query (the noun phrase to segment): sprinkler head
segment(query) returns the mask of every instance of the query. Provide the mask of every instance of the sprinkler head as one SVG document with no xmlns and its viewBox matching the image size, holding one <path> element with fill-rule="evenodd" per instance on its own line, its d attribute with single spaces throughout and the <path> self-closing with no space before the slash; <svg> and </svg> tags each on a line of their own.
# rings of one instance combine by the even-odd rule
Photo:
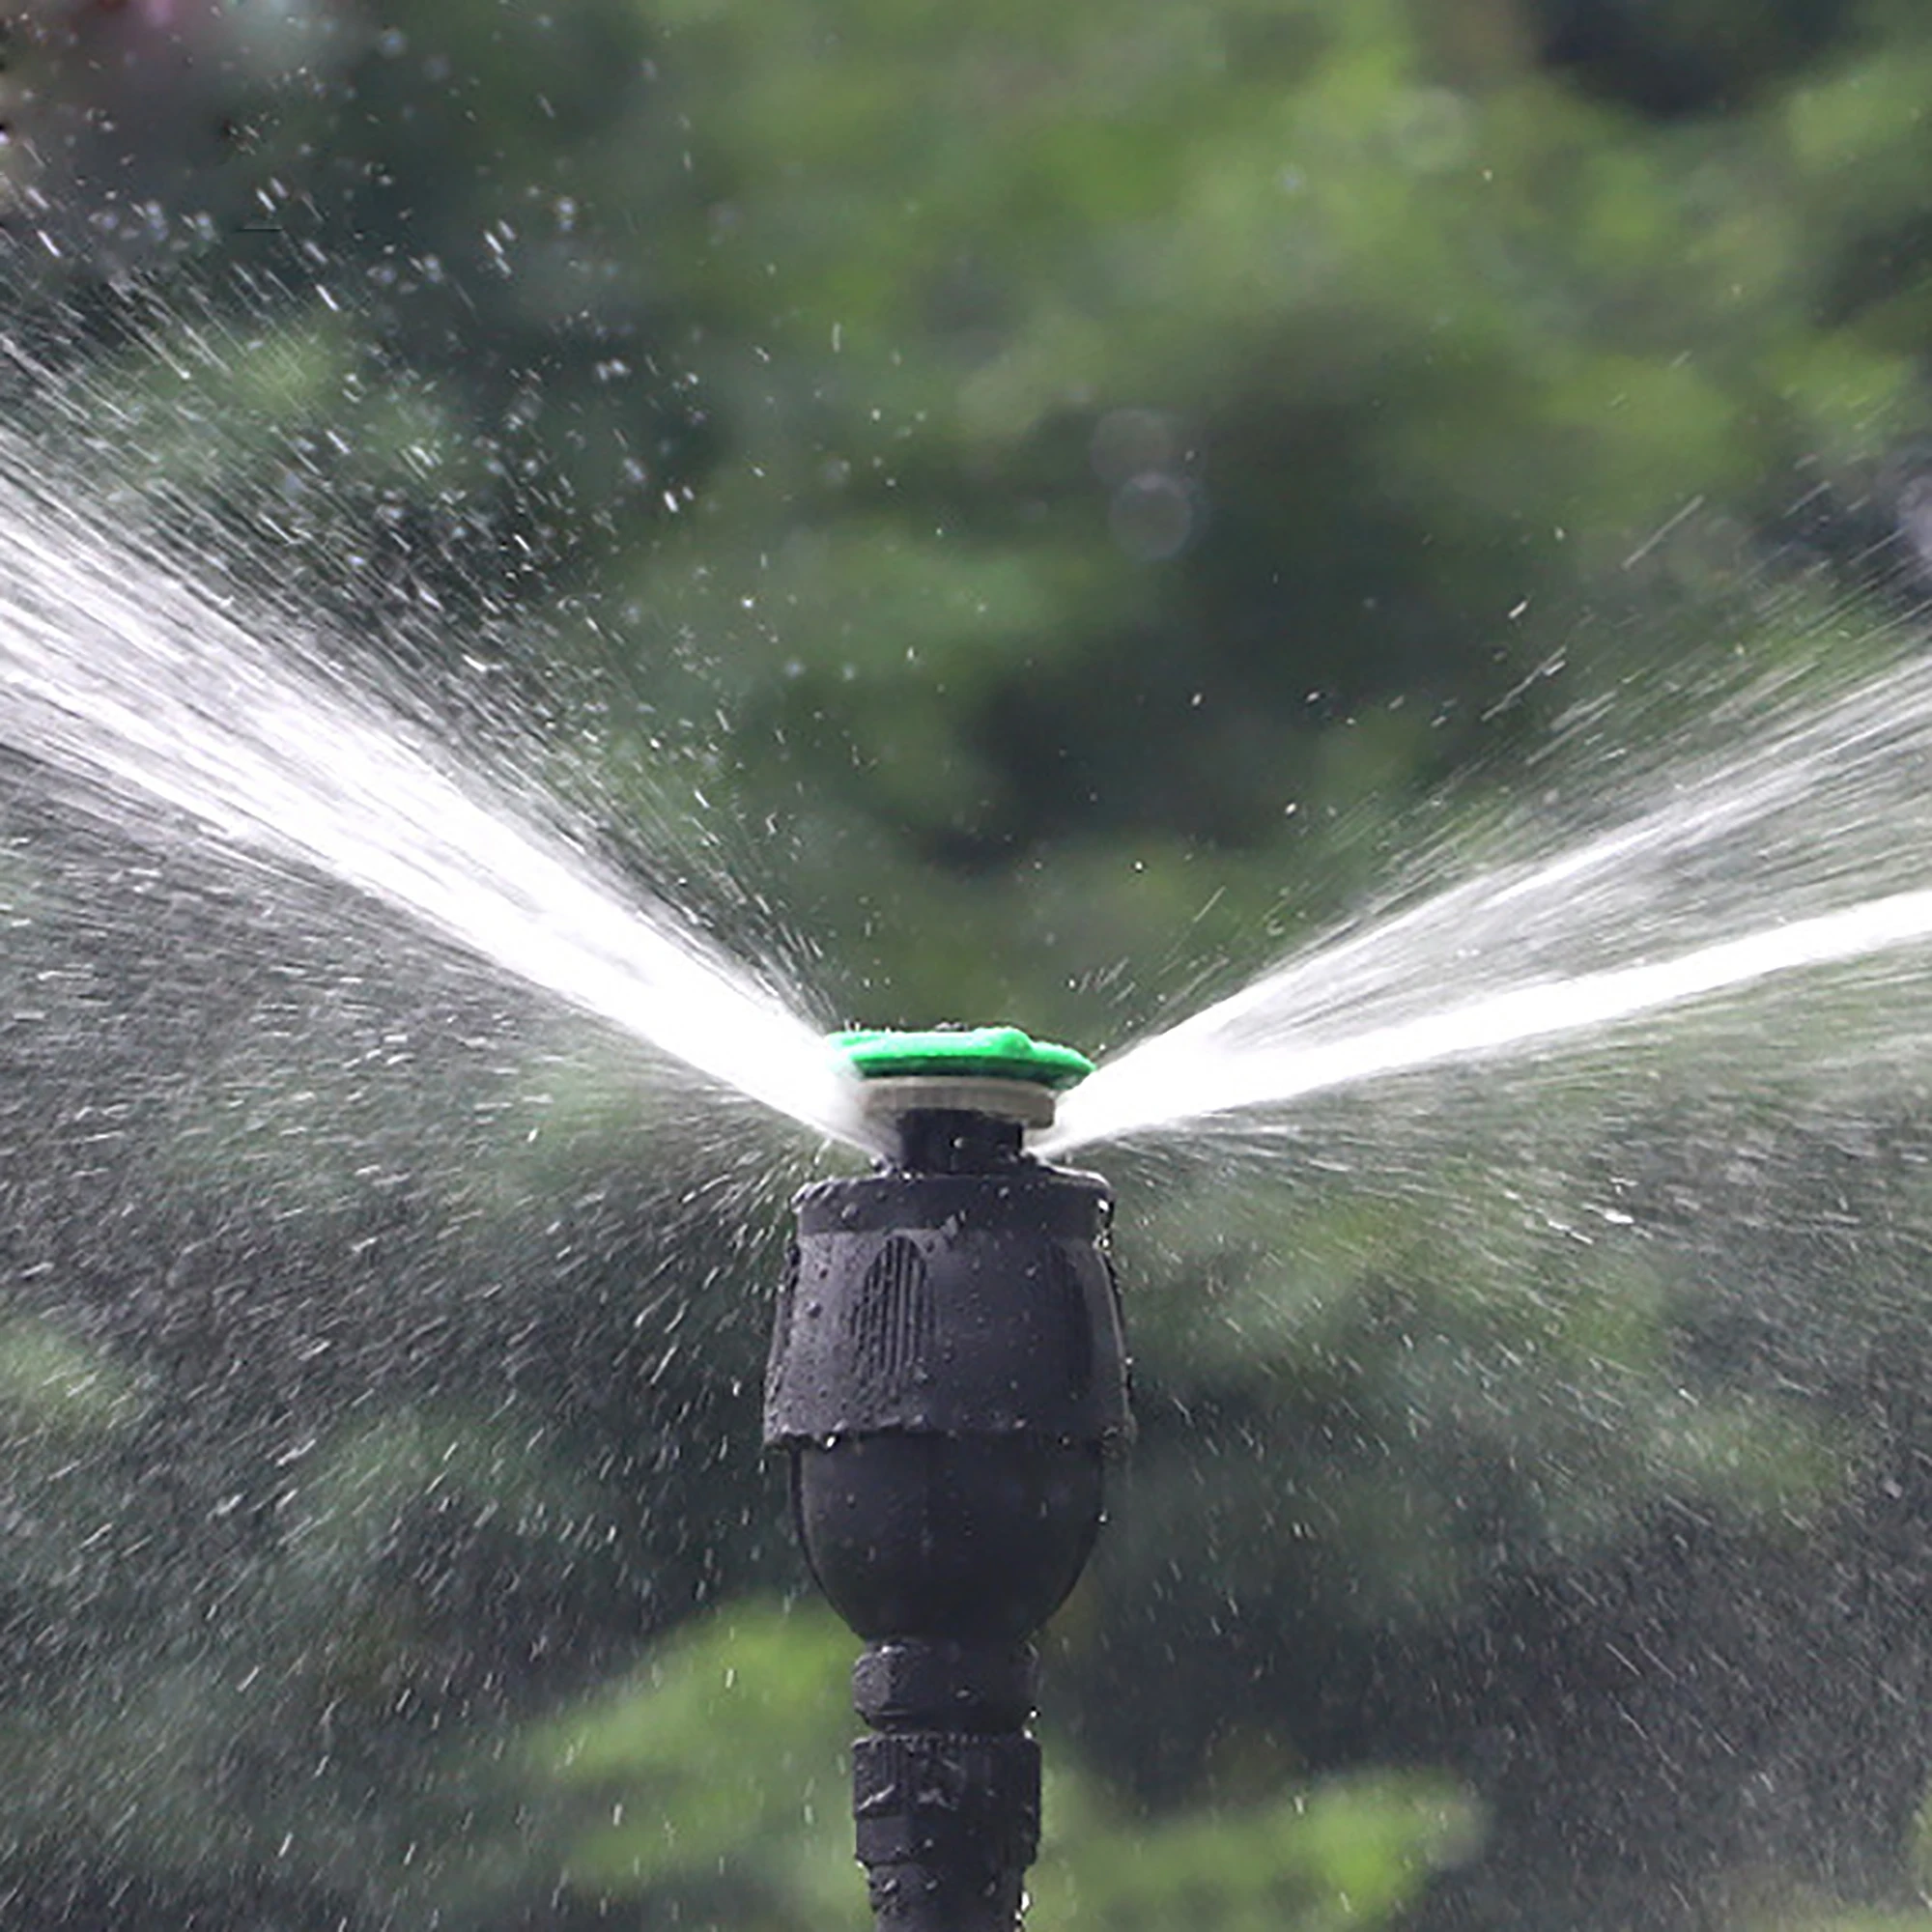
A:
<svg viewBox="0 0 1932 1932">
<path fill-rule="evenodd" d="M 878 1926 L 900 1932 L 1013 1932 L 1038 1830 L 1038 1747 L 1029 1734 L 1036 1662 L 1031 1640 L 1076 1582 L 1101 1522 L 1104 1466 L 1130 1433 L 1124 1343 L 1106 1240 L 1111 1202 L 1101 1179 L 1046 1165 L 1024 1151 L 1025 1131 L 1051 1122 L 1054 1094 L 1090 1070 L 1081 1055 L 999 1028 L 913 1034 L 849 1033 L 834 1039 L 862 1078 L 865 1106 L 885 1150 L 878 1172 L 805 1188 L 777 1319 L 766 1394 L 765 1441 L 788 1456 L 794 1523 L 818 1586 L 867 1647 L 854 1673 L 855 1703 L 875 1732 L 854 1747 L 855 1816 Z"/>
<path fill-rule="evenodd" d="M 1056 1095 L 1093 1072 L 1093 1063 L 1070 1047 L 1036 1040 L 1015 1026 L 918 1031 L 853 1030 L 834 1035 L 830 1041 L 859 1076 L 861 1114 L 877 1129 L 892 1165 L 910 1172 L 972 1172 L 974 1165 L 998 1158 L 1018 1159 L 1024 1133 L 1053 1124 Z"/>
</svg>

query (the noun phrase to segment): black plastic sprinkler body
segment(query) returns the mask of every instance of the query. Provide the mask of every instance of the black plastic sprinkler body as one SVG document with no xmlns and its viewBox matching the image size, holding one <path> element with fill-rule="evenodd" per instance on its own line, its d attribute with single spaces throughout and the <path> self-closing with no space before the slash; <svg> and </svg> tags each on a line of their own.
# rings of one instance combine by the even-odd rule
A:
<svg viewBox="0 0 1932 1932">
<path fill-rule="evenodd" d="M 1010 1030 L 839 1036 L 891 1150 L 872 1175 L 810 1185 L 797 1199 L 798 1227 L 779 1307 L 766 1392 L 765 1440 L 789 1455 L 793 1515 L 814 1579 L 867 1646 L 854 1669 L 854 1703 L 873 1732 L 853 1747 L 856 1840 L 880 1932 L 1011 1932 L 1021 1921 L 1024 1873 L 1038 1849 L 1039 1748 L 1028 1731 L 1036 1700 L 1035 1635 L 1075 1584 L 1102 1521 L 1103 1463 L 1130 1434 L 1125 1349 L 1106 1241 L 1112 1200 L 1098 1178 L 1048 1166 L 1023 1151 L 1025 1131 L 1051 1123 L 1054 1094 L 1090 1070 L 1082 1057 Z"/>
</svg>

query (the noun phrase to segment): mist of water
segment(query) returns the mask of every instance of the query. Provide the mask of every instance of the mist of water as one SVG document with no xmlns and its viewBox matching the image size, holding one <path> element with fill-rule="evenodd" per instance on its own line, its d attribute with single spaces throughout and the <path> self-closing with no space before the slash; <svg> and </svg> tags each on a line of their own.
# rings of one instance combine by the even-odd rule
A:
<svg viewBox="0 0 1932 1932">
<path fill-rule="evenodd" d="M 122 831 L 180 834 L 245 862 L 324 874 L 401 912 L 463 950 L 621 1030 L 724 1090 L 749 1095 L 824 1136 L 861 1138 L 848 1081 L 791 998 L 727 958 L 678 912 L 606 875 L 578 843 L 441 753 L 329 668 L 326 653 L 290 622 L 262 637 L 180 571 L 30 482 L 37 469 L 29 450 L 0 446 L 0 746 L 32 761 L 60 804 Z"/>
<path fill-rule="evenodd" d="M 1695 1051 L 1698 1020 L 1721 1012 L 1727 1053 L 1744 1044 L 1760 1078 L 1793 1061 L 1899 1050 L 1932 950 L 1932 667 L 1911 659 L 1828 699 L 1801 676 L 1735 692 L 1705 727 L 1703 753 L 1665 750 L 1588 833 L 1568 835 L 1526 819 L 1500 836 L 1507 862 L 1464 876 L 1294 953 L 1240 991 L 1126 1048 L 1065 1099 L 1041 1152 L 1177 1132 L 1264 1153 L 1287 1119 L 1313 1096 L 1471 1062 L 1520 1072 L 1614 1038 L 1627 1059 Z M 35 765 L 48 796 L 116 831 L 190 837 L 212 854 L 341 882 L 506 973 L 620 1029 L 725 1093 L 746 1095 L 821 1135 L 865 1145 L 851 1083 L 804 1018 L 803 997 L 729 958 L 676 909 L 611 876 L 534 802 L 464 767 L 332 666 L 326 642 L 286 617 L 265 632 L 162 554 L 104 526 L 43 486 L 26 451 L 0 449 L 0 747 Z M 1888 985 L 1858 1036 L 1798 1040 L 1752 1006 L 1770 990 L 1883 972 Z"/>
<path fill-rule="evenodd" d="M 1296 1103 L 1379 1079 L 1481 1062 L 1500 1078 L 1614 1039 L 1632 1075 L 1648 1055 L 1688 1059 L 1716 1022 L 1731 1064 L 1713 1072 L 1766 1081 L 1800 1063 L 1897 1056 L 1912 1045 L 1932 943 L 1932 668 L 1909 661 L 1829 701 L 1795 679 L 1734 696 L 1714 727 L 1731 749 L 1692 758 L 1666 755 L 1611 829 L 1557 843 L 1532 824 L 1514 828 L 1515 843 L 1530 855 L 1456 883 L 1293 955 L 1242 990 L 1126 1049 L 1066 1098 L 1041 1151 L 1052 1153 L 1103 1140 L 1181 1132 L 1262 1151 Z M 1765 1004 L 1771 993 L 1817 992 L 1833 970 L 1881 993 L 1851 1020 L 1822 1005 L 1811 1026 Z"/>
</svg>

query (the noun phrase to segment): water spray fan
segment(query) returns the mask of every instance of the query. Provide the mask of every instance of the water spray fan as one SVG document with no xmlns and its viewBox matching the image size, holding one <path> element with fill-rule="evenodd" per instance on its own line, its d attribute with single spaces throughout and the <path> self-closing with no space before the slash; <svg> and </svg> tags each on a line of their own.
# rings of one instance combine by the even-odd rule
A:
<svg viewBox="0 0 1932 1932">
<path fill-rule="evenodd" d="M 1130 1435 L 1125 1348 L 1107 1243 L 1112 1199 L 1098 1178 L 1051 1166 L 1025 1152 L 1025 1132 L 1052 1123 L 1055 1094 L 1092 1070 L 1083 1056 L 1007 1028 L 914 1033 L 848 1032 L 833 1040 L 862 1080 L 862 1104 L 884 1151 L 876 1171 L 803 1189 L 775 1329 L 763 1417 L 766 1443 L 788 1456 L 793 1519 L 817 1585 L 867 1646 L 854 1668 L 854 1704 L 872 1731 L 853 1747 L 856 1840 L 880 1932 L 1009 1932 L 1020 1923 L 1024 1873 L 1038 1849 L 1039 1748 L 1030 1734 L 1038 1663 L 1032 1640 L 1077 1581 L 1101 1523 L 1105 1465 Z"/>
</svg>

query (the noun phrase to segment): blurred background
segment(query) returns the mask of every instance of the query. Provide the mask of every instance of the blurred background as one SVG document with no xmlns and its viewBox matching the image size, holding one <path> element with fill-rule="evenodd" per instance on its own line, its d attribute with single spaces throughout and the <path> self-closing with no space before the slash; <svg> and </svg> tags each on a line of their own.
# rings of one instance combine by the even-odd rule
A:
<svg viewBox="0 0 1932 1932">
<path fill-rule="evenodd" d="M 15 0 L 0 21 L 0 397 L 47 463 L 103 514 L 190 549 L 222 598 L 296 605 L 432 733 L 488 762 L 512 742 L 615 864 L 810 995 L 823 1024 L 1009 1019 L 1098 1051 L 1188 1008 L 1536 809 L 1552 772 L 1648 755 L 1739 676 L 1847 675 L 1900 649 L 1932 570 L 1932 15 L 1907 0 Z M 18 760 L 0 768 L 0 1925 L 128 1932 L 670 1927 L 811 1932 L 864 1922 L 844 1794 L 846 1637 L 810 1602 L 757 1440 L 757 1388 L 784 1198 L 813 1151 L 753 1132 L 731 1160 L 770 1184 L 713 1190 L 715 1137 L 639 1114 L 622 1051 L 363 908 L 279 907 L 64 821 Z M 1813 1121 L 1774 1109 L 1711 1129 L 1666 1090 L 1643 1122 L 1562 1088 L 1477 1138 L 1355 1105 L 1347 1162 L 1287 1161 L 1264 1180 L 1131 1161 L 1119 1173 L 1142 1434 L 1099 1557 L 1048 1646 L 1049 1841 L 1033 1888 L 1040 1931 L 1932 1926 L 1932 1359 L 1925 1281 L 1932 1142 L 1918 1094 Z"/>
</svg>

